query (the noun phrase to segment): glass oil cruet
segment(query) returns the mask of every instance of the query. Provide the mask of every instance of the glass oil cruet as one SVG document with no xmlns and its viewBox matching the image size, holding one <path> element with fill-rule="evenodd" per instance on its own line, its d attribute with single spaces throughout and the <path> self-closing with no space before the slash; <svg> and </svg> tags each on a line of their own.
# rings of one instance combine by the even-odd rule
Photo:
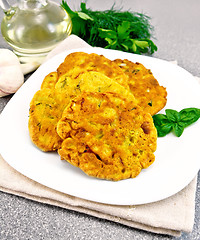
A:
<svg viewBox="0 0 200 240">
<path fill-rule="evenodd" d="M 71 33 L 72 27 L 71 20 L 66 11 L 57 4 L 53 2 L 46 0 L 18 0 L 17 5 L 12 6 L 5 0 L 0 0 L 0 4 L 5 14 L 1 24 L 1 29 L 2 35 L 7 42 L 13 49 L 14 53 L 20 58 L 22 62 L 27 62 L 35 60 L 36 61 L 41 61 L 47 54 L 50 51 L 60 42 L 66 38 Z"/>
</svg>

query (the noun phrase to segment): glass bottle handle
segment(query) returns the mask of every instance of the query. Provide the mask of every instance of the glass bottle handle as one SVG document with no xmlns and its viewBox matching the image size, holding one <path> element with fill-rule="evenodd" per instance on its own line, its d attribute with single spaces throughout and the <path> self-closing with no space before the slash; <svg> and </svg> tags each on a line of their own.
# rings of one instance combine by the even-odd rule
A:
<svg viewBox="0 0 200 240">
<path fill-rule="evenodd" d="M 0 6 L 3 10 L 5 14 L 8 18 L 11 18 L 14 14 L 16 10 L 16 8 L 11 6 L 8 2 L 7 0 L 0 0 Z"/>
<path fill-rule="evenodd" d="M 1 7 L 4 11 L 5 12 L 9 11 L 11 8 L 10 4 L 6 1 L 8 0 L 0 0 L 0 5 Z"/>
</svg>

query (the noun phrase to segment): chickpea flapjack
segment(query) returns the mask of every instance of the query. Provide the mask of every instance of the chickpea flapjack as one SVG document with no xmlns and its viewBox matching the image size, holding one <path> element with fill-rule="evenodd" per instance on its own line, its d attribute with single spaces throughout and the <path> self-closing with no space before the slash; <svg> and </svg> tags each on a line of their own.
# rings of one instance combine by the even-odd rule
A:
<svg viewBox="0 0 200 240">
<path fill-rule="evenodd" d="M 58 75 L 57 72 L 52 72 L 50 73 L 46 76 L 45 77 L 41 85 L 41 89 L 47 88 L 52 89 L 54 88 L 56 83 L 57 83 L 58 79 Z"/>
<path fill-rule="evenodd" d="M 57 130 L 60 137 L 64 140 L 61 147 L 58 151 L 59 155 L 68 162 L 84 171 L 87 175 L 103 179 L 116 181 L 129 178 L 134 178 L 140 173 L 143 168 L 147 168 L 153 163 L 155 158 L 154 153 L 156 149 L 157 133 L 151 115 L 143 111 L 134 101 L 130 101 L 116 93 L 108 93 L 86 92 L 71 100 L 70 104 L 65 109 L 62 116 L 57 125 Z"/>
<path fill-rule="evenodd" d="M 158 82 L 153 75 L 150 69 L 145 68 L 142 64 L 138 62 L 134 63 L 126 59 L 123 60 L 119 59 L 114 60 L 114 61 L 124 72 L 128 77 L 128 83 L 130 90 L 138 101 L 138 104 L 146 111 L 153 115 L 160 111 L 166 104 L 167 100 L 167 93 L 166 89 L 162 86 L 160 86 Z"/>
<path fill-rule="evenodd" d="M 29 117 L 28 128 L 29 126 L 29 134 L 32 141 L 37 147 L 43 151 L 55 151 L 61 146 L 62 140 L 58 135 L 56 129 L 58 120 L 61 118 L 64 109 L 67 103 L 64 103 L 64 98 L 61 102 L 61 98 L 57 98 L 58 95 L 54 89 L 50 89 L 42 89 L 36 92 L 30 104 Z"/>
</svg>

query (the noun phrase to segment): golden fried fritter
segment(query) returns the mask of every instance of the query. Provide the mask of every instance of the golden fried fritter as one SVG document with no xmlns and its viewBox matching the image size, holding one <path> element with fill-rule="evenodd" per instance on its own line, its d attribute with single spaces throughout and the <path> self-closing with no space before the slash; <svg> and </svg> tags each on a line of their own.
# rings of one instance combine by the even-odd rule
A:
<svg viewBox="0 0 200 240">
<path fill-rule="evenodd" d="M 41 85 L 41 89 L 46 88 L 54 88 L 55 85 L 58 80 L 58 76 L 57 72 L 52 72 L 48 74 L 44 79 Z"/>
<path fill-rule="evenodd" d="M 151 115 L 145 112 L 134 102 L 127 100 L 120 95 L 115 93 L 97 93 L 87 92 L 80 95 L 72 100 L 63 113 L 62 117 L 59 121 L 57 127 L 57 131 L 60 137 L 64 140 L 61 148 L 57 151 L 61 157 L 73 165 L 79 168 L 87 174 L 98 178 L 117 181 L 122 179 L 133 178 L 137 176 L 143 168 L 147 168 L 153 163 L 155 158 L 154 153 L 156 149 L 157 133 Z"/>
<path fill-rule="evenodd" d="M 58 78 L 64 74 L 69 76 L 73 78 L 75 78 L 80 74 L 86 71 L 94 71 L 102 73 L 106 76 L 111 78 L 116 81 L 120 84 L 128 89 L 129 89 L 128 84 L 127 85 L 128 78 L 120 68 L 117 64 L 103 56 L 104 55 L 100 55 L 93 53 L 90 54 L 82 52 L 75 52 L 70 54 L 65 58 L 65 59 L 63 63 L 59 66 L 57 70 L 58 74 Z"/>
<path fill-rule="evenodd" d="M 167 100 L 167 92 L 165 88 L 159 85 L 158 81 L 155 78 L 150 70 L 145 68 L 142 64 L 138 62 L 134 63 L 126 59 L 125 60 L 117 59 L 113 61 L 124 71 L 124 72 L 128 77 L 129 78 L 128 82 L 130 90 L 138 101 L 138 105 L 140 106 L 146 111 L 153 115 L 160 111 L 166 104 Z"/>
<path fill-rule="evenodd" d="M 76 79 L 63 75 L 56 84 L 54 88 L 44 88 L 37 92 L 33 98 L 30 105 L 29 124 L 29 129 L 32 141 L 37 146 L 44 151 L 54 151 L 58 149 L 60 145 L 61 140 L 56 131 L 57 122 L 61 117 L 63 111 L 71 99 L 79 95 L 84 91 L 103 92 L 112 92 L 117 93 L 123 96 L 131 101 L 135 101 L 134 96 L 127 90 L 122 86 L 113 80 L 101 73 L 89 71 L 79 75 Z"/>
<path fill-rule="evenodd" d="M 61 118 L 64 108 L 67 104 L 61 103 L 56 97 L 57 95 L 54 89 L 43 89 L 36 92 L 30 104 L 29 117 L 29 122 L 28 126 L 29 128 L 29 132 L 32 142 L 39 148 L 44 151 L 54 151 L 60 147 L 62 140 L 58 135 L 56 131 L 57 122 Z"/>
</svg>

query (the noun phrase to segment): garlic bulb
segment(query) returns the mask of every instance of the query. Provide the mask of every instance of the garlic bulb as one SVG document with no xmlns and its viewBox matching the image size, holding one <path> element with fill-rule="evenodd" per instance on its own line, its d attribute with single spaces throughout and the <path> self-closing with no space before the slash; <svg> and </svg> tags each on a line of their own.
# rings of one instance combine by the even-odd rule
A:
<svg viewBox="0 0 200 240">
<path fill-rule="evenodd" d="M 6 49 L 0 49 L 0 97 L 2 97 L 16 92 L 21 86 L 24 82 L 24 77 L 23 73 L 21 69 L 19 60 L 15 54 L 10 50 Z"/>
</svg>

